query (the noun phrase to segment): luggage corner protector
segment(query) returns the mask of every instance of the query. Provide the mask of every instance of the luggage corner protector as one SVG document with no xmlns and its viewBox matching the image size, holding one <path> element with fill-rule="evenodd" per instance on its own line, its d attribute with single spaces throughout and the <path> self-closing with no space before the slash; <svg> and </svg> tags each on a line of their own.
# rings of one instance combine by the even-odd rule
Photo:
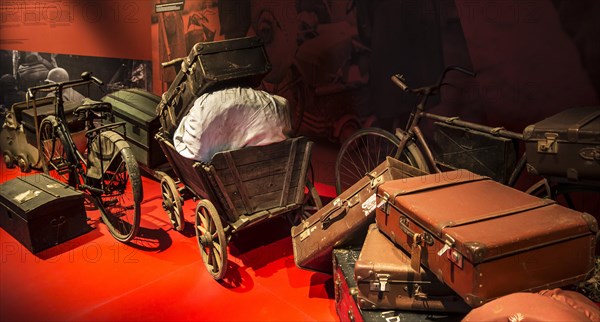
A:
<svg viewBox="0 0 600 322">
<path fill-rule="evenodd" d="M 483 244 L 478 242 L 466 242 L 468 243 L 464 243 L 467 253 L 471 255 L 472 261 L 475 264 L 480 262 L 485 258 L 487 253 L 487 249 L 486 245 Z"/>
<path fill-rule="evenodd" d="M 470 306 L 474 308 L 480 306 L 484 304 L 484 301 L 476 295 L 468 293 L 470 294 L 466 294 L 464 298 L 466 303 Z"/>
<path fill-rule="evenodd" d="M 599 230 L 598 223 L 594 216 L 591 215 L 585 212 L 582 213 L 582 217 L 587 223 L 589 228 L 592 233 L 598 233 Z"/>
</svg>

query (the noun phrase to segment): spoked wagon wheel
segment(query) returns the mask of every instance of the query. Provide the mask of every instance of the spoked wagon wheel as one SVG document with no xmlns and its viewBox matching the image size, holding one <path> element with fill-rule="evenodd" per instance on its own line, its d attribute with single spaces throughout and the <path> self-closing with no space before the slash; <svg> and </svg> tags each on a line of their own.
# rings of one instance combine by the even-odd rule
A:
<svg viewBox="0 0 600 322">
<path fill-rule="evenodd" d="M 180 231 L 184 229 L 185 224 L 182 207 L 183 199 L 180 194 L 176 184 L 174 180 L 168 175 L 164 175 L 161 180 L 161 189 L 163 201 L 162 206 L 165 211 L 168 215 L 172 225 L 175 230 Z"/>
<path fill-rule="evenodd" d="M 287 214 L 287 218 L 291 225 L 295 226 L 300 224 L 304 220 L 305 220 L 322 208 L 322 202 L 318 193 L 316 189 L 311 181 L 307 180 L 306 184 L 307 194 L 304 199 L 302 206 L 298 210 Z"/>
<path fill-rule="evenodd" d="M 226 253 L 227 239 L 222 224 L 221 220 L 215 207 L 209 200 L 204 199 L 199 201 L 196 208 L 195 221 L 195 229 L 201 254 L 204 264 L 215 280 L 219 280 L 223 278 L 226 272 L 227 266 L 227 251 Z"/>
</svg>

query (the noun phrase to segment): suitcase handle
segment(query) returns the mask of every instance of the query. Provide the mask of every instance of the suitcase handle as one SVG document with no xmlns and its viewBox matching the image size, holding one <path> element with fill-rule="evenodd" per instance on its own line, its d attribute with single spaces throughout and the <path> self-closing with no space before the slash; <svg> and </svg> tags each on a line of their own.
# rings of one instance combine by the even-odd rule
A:
<svg viewBox="0 0 600 322">
<path fill-rule="evenodd" d="M 353 196 L 355 197 L 343 200 L 339 198 L 333 201 L 333 206 L 325 215 L 321 217 L 320 221 L 322 222 L 322 228 L 326 229 L 330 225 L 335 221 L 340 219 L 346 215 L 349 209 L 353 207 L 361 201 L 358 195 Z M 339 214 L 333 217 L 332 215 L 339 210 Z"/>
<path fill-rule="evenodd" d="M 342 204 L 338 205 L 337 205 L 327 212 L 327 214 L 321 218 L 322 226 L 325 229 L 329 227 L 332 223 L 345 215 L 347 211 L 347 207 L 346 207 Z M 341 210 L 337 216 L 332 216 L 336 211 L 340 210 L 341 208 Z"/>
<path fill-rule="evenodd" d="M 418 235 L 408 227 L 408 218 L 406 217 L 400 217 L 399 222 L 400 229 L 412 240 L 414 240 L 415 235 Z M 433 246 L 434 242 L 434 241 L 431 235 L 426 232 L 425 231 L 422 235 L 422 240 L 429 246 Z"/>
</svg>

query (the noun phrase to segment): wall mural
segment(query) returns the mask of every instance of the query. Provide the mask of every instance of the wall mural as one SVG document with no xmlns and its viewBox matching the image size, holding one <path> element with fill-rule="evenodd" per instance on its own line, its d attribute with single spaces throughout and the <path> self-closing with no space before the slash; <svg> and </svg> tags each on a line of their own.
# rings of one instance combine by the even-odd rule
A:
<svg viewBox="0 0 600 322">
<path fill-rule="evenodd" d="M 153 26 L 158 37 L 158 60 L 164 62 L 187 55 L 196 42 L 215 41 L 252 35 L 257 35 L 263 40 L 273 68 L 263 81 L 262 86 L 264 90 L 286 97 L 291 103 L 294 127 L 299 133 L 327 138 L 333 141 L 339 141 L 360 127 L 369 125 L 373 121 L 372 112 L 367 109 L 369 71 L 368 58 L 370 50 L 360 38 L 356 25 L 356 6 L 353 0 L 298 1 L 245 0 L 188 0 L 181 4 L 178 10 L 154 13 Z M 167 68 L 161 71 L 163 92 L 176 76 L 175 68 Z M 157 4 L 176 4 L 182 1 L 157 1 Z"/>
<path fill-rule="evenodd" d="M 37 52 L 10 50 L 0 50 L 0 115 L 2 115 L 1 124 L 6 113 L 14 103 L 25 101 L 25 94 L 28 88 L 52 81 L 57 82 L 76 79 L 86 70 L 106 83 L 102 89 L 93 88 L 85 89 L 73 89 L 65 98 L 72 101 L 87 97 L 98 100 L 103 96 L 111 92 L 126 88 L 139 88 L 152 91 L 150 61 L 126 59 L 95 57 Z M 38 92 L 38 96 L 44 94 Z"/>
</svg>

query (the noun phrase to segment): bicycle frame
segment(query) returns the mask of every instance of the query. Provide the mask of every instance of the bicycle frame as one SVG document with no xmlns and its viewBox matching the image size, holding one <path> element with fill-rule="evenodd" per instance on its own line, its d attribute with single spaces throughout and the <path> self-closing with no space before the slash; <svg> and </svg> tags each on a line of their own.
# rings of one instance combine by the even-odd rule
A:
<svg viewBox="0 0 600 322">
<path fill-rule="evenodd" d="M 434 121 L 441 122 L 499 137 L 520 141 L 524 140 L 522 134 L 506 130 L 502 127 L 492 127 L 461 120 L 457 117 L 448 117 L 425 112 L 425 108 L 428 98 L 435 93 L 443 85 L 442 81 L 448 71 L 453 70 L 458 70 L 470 75 L 475 75 L 459 67 L 449 67 L 443 72 L 435 86 L 415 89 L 409 91 L 422 95 L 422 98 L 411 114 L 405 130 L 397 128 L 395 135 L 401 140 L 394 158 L 399 158 L 401 153 L 406 147 L 409 141 L 415 142 L 426 160 L 428 165 L 432 171 L 438 173 L 442 172 L 439 168 L 432 152 L 419 126 L 423 117 Z M 524 152 L 510 175 L 507 185 L 514 186 L 526 163 L 526 156 Z M 401 76 L 395 76 L 391 78 L 395 84 L 405 91 L 409 90 Z"/>
<path fill-rule="evenodd" d="M 33 97 L 36 91 L 46 91 L 50 90 L 54 91 L 56 99 L 55 108 L 56 122 L 55 131 L 59 131 L 64 134 L 64 138 L 68 147 L 65 152 L 70 165 L 74 168 L 68 170 L 75 175 L 69 176 L 70 181 L 75 180 L 78 176 L 84 179 L 83 185 L 81 182 L 68 182 L 71 186 L 94 193 L 101 194 L 106 192 L 105 184 L 103 180 L 99 180 L 100 188 L 89 184 L 86 171 L 88 163 L 85 157 L 79 152 L 68 127 L 64 121 L 66 118 L 64 111 L 64 99 L 62 95 L 63 89 L 85 84 L 98 83 L 103 83 L 89 74 L 89 78 L 85 78 L 61 83 L 56 83 L 34 87 L 29 89 L 27 93 L 28 97 Z M 102 125 L 97 127 L 94 124 L 94 119 L 88 116 L 85 120 L 86 149 L 90 151 L 95 138 L 99 136 L 102 132 L 119 127 L 123 128 L 123 138 L 126 139 L 126 122 L 120 122 Z M 103 162 L 100 162 L 100 173 L 104 173 L 105 171 Z M 103 156 L 102 144 L 99 144 L 99 153 Z M 43 168 L 48 167 L 42 156 Z M 42 151 L 41 146 L 41 142 L 37 142 L 39 151 Z M 36 124 L 36 131 L 39 129 Z M 118 151 L 113 152 L 118 154 Z"/>
</svg>

